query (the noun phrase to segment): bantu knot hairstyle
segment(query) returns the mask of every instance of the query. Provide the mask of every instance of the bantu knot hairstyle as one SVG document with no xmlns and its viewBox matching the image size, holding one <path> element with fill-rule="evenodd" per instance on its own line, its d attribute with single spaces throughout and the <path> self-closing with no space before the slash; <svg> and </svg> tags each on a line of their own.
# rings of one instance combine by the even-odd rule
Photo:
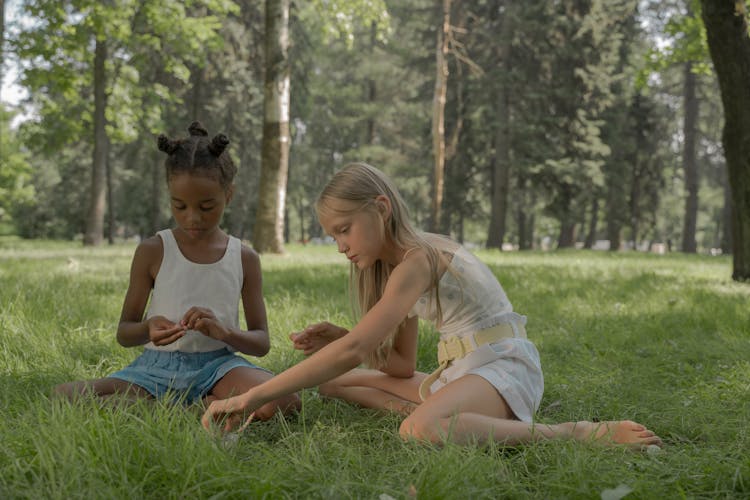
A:
<svg viewBox="0 0 750 500">
<path fill-rule="evenodd" d="M 165 162 L 166 172 L 168 181 L 171 176 L 184 173 L 214 177 L 225 189 L 230 186 L 236 173 L 236 169 L 226 149 L 230 142 L 226 135 L 220 133 L 209 141 L 207 131 L 200 122 L 195 121 L 190 124 L 188 131 L 190 135 L 186 138 L 176 139 L 171 139 L 163 134 L 159 135 L 157 139 L 158 148 L 169 155 Z"/>
<path fill-rule="evenodd" d="M 212 154 L 218 157 L 222 154 L 229 143 L 229 138 L 225 135 L 220 133 L 214 137 L 208 147 Z"/>
<path fill-rule="evenodd" d="M 179 146 L 179 141 L 170 140 L 165 134 L 160 134 L 157 139 L 157 142 L 159 150 L 171 155 L 176 151 Z"/>
<path fill-rule="evenodd" d="M 189 127 L 188 130 L 191 136 L 207 136 L 208 134 L 207 130 L 203 127 L 201 123 L 197 121 L 193 121 Z"/>
</svg>

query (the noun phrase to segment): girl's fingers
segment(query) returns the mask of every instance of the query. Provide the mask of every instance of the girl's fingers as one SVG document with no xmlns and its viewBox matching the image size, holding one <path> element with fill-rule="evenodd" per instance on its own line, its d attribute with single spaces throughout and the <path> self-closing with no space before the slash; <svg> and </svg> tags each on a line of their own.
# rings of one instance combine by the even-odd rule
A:
<svg viewBox="0 0 750 500">
<path fill-rule="evenodd" d="M 213 319 L 214 316 L 211 310 L 206 308 L 196 307 L 194 306 L 189 309 L 182 318 L 181 323 L 184 326 L 189 329 L 195 329 L 196 324 L 199 320 L 204 319 Z"/>
<path fill-rule="evenodd" d="M 185 332 L 184 329 L 180 329 L 179 331 L 171 335 L 166 336 L 161 338 L 154 342 L 155 345 L 166 345 L 174 342 L 183 336 Z"/>
<path fill-rule="evenodd" d="M 168 338 L 177 335 L 183 335 L 185 330 L 183 326 L 179 325 L 176 325 L 171 327 L 158 329 L 150 334 L 151 338 L 155 343 L 160 342 Z"/>
</svg>

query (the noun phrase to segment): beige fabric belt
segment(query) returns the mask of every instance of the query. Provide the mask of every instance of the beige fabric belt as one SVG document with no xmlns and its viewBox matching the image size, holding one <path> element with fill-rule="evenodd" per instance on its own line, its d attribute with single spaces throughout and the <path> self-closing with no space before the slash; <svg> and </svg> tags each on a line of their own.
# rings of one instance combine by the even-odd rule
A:
<svg viewBox="0 0 750 500">
<path fill-rule="evenodd" d="M 453 360 L 462 358 L 475 350 L 480 346 L 508 338 L 528 338 L 523 324 L 502 323 L 486 329 L 481 330 L 470 335 L 462 337 L 452 337 L 438 343 L 438 368 L 424 379 L 419 388 L 420 398 L 424 401 L 430 393 L 430 386 L 438 379 L 442 372 Z"/>
</svg>

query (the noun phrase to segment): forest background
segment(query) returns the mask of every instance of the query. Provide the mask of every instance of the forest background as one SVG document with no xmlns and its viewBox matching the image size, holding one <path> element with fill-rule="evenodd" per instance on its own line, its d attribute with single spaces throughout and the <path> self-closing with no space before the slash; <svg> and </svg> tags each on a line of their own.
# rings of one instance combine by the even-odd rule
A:
<svg viewBox="0 0 750 500">
<path fill-rule="evenodd" d="M 469 244 L 508 249 L 572 247 L 723 253 L 731 252 L 730 191 L 721 141 L 723 124 L 721 98 L 712 67 L 698 1 L 574 0 L 522 2 L 495 0 L 333 0 L 246 2 L 223 0 L 174 1 L 0 0 L 4 13 L 3 77 L 11 75 L 23 98 L 0 104 L 0 233 L 29 238 L 82 239 L 86 245 L 150 235 L 169 223 L 162 155 L 155 146 L 156 134 L 183 135 L 189 122 L 199 118 L 211 133 L 226 132 L 239 170 L 236 195 L 226 215 L 226 228 L 263 251 L 282 252 L 284 242 L 314 240 L 322 236 L 311 206 L 330 174 L 349 161 L 367 161 L 396 178 L 420 227 L 445 233 Z M 290 141 L 287 149 L 269 150 L 269 82 L 282 92 L 276 142 Z M 268 168 L 273 168 L 274 187 L 261 184 Z M 260 229 L 265 216 L 274 227 L 263 234 Z"/>
</svg>

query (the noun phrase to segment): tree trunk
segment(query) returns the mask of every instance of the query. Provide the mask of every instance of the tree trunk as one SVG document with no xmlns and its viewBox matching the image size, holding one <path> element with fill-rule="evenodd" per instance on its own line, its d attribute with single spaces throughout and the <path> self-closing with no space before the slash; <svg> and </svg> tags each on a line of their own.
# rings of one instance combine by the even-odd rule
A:
<svg viewBox="0 0 750 500">
<path fill-rule="evenodd" d="M 114 244 L 116 228 L 115 215 L 113 196 L 113 176 L 111 160 L 109 154 L 107 154 L 105 162 L 106 172 L 106 192 L 107 214 L 107 238 L 110 245 Z M 107 153 L 109 153 L 110 147 L 109 142 L 107 145 Z"/>
<path fill-rule="evenodd" d="M 684 136 L 683 163 L 686 193 L 684 221 L 682 240 L 682 251 L 688 253 L 695 253 L 697 249 L 696 240 L 696 234 L 698 203 L 698 173 L 696 155 L 696 129 L 699 110 L 699 102 L 696 96 L 696 76 L 692 70 L 692 65 L 689 61 L 685 66 L 684 95 L 684 115 L 683 132 Z"/>
<path fill-rule="evenodd" d="M 165 181 L 165 176 L 161 156 L 161 152 L 155 149 L 153 154 L 150 156 L 153 163 L 152 176 L 151 219 L 151 225 L 146 236 L 150 236 L 156 233 L 162 228 L 161 213 L 161 208 L 162 186 Z"/>
<path fill-rule="evenodd" d="M 265 0 L 265 61 L 264 102 L 264 123 L 262 145 L 262 159 L 258 206 L 253 234 L 253 241 L 255 249 L 260 252 L 283 253 L 285 200 L 288 174 L 288 166 L 290 135 L 289 127 L 290 67 L 288 56 L 288 37 L 290 0 Z"/>
<path fill-rule="evenodd" d="M 575 245 L 576 233 L 575 231 L 576 225 L 573 218 L 569 217 L 570 218 L 563 218 L 560 220 L 561 224 L 560 231 L 558 239 L 558 248 L 573 248 Z"/>
<path fill-rule="evenodd" d="M 625 203 L 622 196 L 621 186 L 613 183 L 608 186 L 606 205 L 607 214 L 606 219 L 607 223 L 606 232 L 606 237 L 609 242 L 609 251 L 617 251 L 620 249 L 622 228 L 623 224 L 622 217 L 622 213 L 625 212 Z"/>
<path fill-rule="evenodd" d="M 720 87 L 725 119 L 722 141 L 724 148 L 732 197 L 732 227 L 733 279 L 739 281 L 750 281 L 750 39 L 744 2 L 733 2 L 726 0 L 701 0 L 702 15 L 707 34 L 708 44 Z"/>
<path fill-rule="evenodd" d="M 496 108 L 495 113 L 497 128 L 495 138 L 495 153 L 492 159 L 492 186 L 490 218 L 486 247 L 502 249 L 506 226 L 510 173 L 510 90 L 507 81 L 497 81 L 498 89 L 498 95 L 495 101 Z M 508 6 L 506 6 L 501 25 L 501 39 L 498 51 L 498 64 L 503 74 L 510 74 L 510 55 L 512 44 L 512 36 L 510 32 L 512 25 Z"/>
<path fill-rule="evenodd" d="M 87 246 L 97 246 L 101 244 L 103 239 L 103 228 L 105 207 L 106 185 L 106 169 L 107 143 L 105 111 L 106 107 L 106 84 L 105 65 L 107 58 L 107 48 L 106 41 L 97 39 L 95 44 L 94 65 L 94 148 L 92 162 L 92 170 L 90 199 L 86 222 L 83 244 Z"/>
<path fill-rule="evenodd" d="M 534 201 L 529 199 L 528 188 L 526 179 L 522 176 L 518 176 L 517 180 L 516 197 L 518 201 L 517 203 L 516 220 L 518 228 L 518 240 L 519 250 L 531 250 L 533 247 L 533 234 L 534 218 L 533 211 Z"/>
<path fill-rule="evenodd" d="M 190 100 L 189 104 L 191 112 L 191 116 L 189 117 L 189 121 L 199 120 L 205 123 L 207 121 L 205 117 L 202 116 L 203 103 L 203 87 L 205 76 L 205 66 L 199 68 L 197 65 L 193 65 L 191 69 L 190 78 L 192 85 L 192 91 L 190 95 Z"/>
<path fill-rule="evenodd" d="M 441 221 L 441 211 L 444 186 L 445 152 L 445 110 L 447 90 L 447 83 L 449 72 L 447 57 L 449 45 L 450 29 L 450 18 L 451 0 L 439 0 L 442 5 L 442 25 L 437 31 L 436 62 L 436 76 L 433 101 L 432 128 L 434 166 L 433 191 L 430 227 L 432 231 L 438 231 Z"/>
<path fill-rule="evenodd" d="M 376 123 L 374 115 L 370 115 L 366 121 L 363 144 L 372 145 L 375 143 L 376 131 Z M 365 101 L 371 105 L 374 105 L 377 95 L 377 90 L 375 78 L 367 77 L 365 84 Z M 369 57 L 374 60 L 375 48 L 377 41 L 376 37 L 377 33 L 377 25 L 375 21 L 372 21 L 370 28 L 369 51 Z"/>
<path fill-rule="evenodd" d="M 0 0 L 0 88 L 2 87 L 3 79 L 4 55 L 3 51 L 4 45 L 4 31 L 5 13 L 4 0 Z"/>
<path fill-rule="evenodd" d="M 519 250 L 528 250 L 532 247 L 527 243 L 530 241 L 529 234 L 529 224 L 527 220 L 527 216 L 525 211 L 522 206 L 517 212 L 518 240 Z"/>
<path fill-rule="evenodd" d="M 637 153 L 634 158 L 633 175 L 630 191 L 629 204 L 629 218 L 631 233 L 631 238 L 634 248 L 638 247 L 641 213 L 640 215 L 641 193 L 641 186 L 643 169 L 641 164 L 642 160 Z M 637 144 L 640 142 L 638 139 Z"/>
<path fill-rule="evenodd" d="M 590 223 L 589 230 L 584 243 L 584 248 L 588 249 L 592 249 L 594 244 L 596 240 L 596 235 L 598 222 L 599 204 L 599 199 L 595 196 L 592 202 Z"/>
<path fill-rule="evenodd" d="M 732 240 L 731 227 L 732 223 L 731 198 L 731 189 L 728 182 L 726 169 L 723 169 L 722 178 L 722 186 L 724 203 L 722 209 L 722 216 L 720 246 L 723 254 L 730 254 L 732 250 Z"/>
<path fill-rule="evenodd" d="M 559 196 L 561 199 L 556 216 L 560 223 L 560 230 L 557 243 L 557 248 L 571 248 L 575 246 L 576 234 L 575 230 L 577 218 L 573 207 L 574 201 L 573 188 L 567 185 L 561 186 Z"/>
</svg>

